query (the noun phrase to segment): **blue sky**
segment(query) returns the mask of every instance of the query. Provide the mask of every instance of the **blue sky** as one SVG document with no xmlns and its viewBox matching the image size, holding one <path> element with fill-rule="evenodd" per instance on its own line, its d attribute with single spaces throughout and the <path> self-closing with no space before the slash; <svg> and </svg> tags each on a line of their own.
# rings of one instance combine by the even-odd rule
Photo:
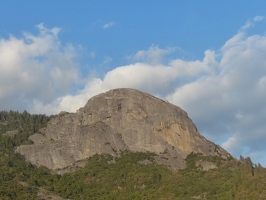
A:
<svg viewBox="0 0 266 200">
<path fill-rule="evenodd" d="M 132 87 L 150 93 L 181 107 L 186 110 L 204 136 L 222 146 L 235 156 L 250 156 L 255 163 L 259 162 L 266 167 L 266 127 L 265 123 L 266 115 L 266 18 L 266 2 L 262 0 L 216 1 L 211 0 L 195 1 L 160 1 L 156 0 L 150 1 L 101 1 L 32 1 L 0 1 L 0 110 L 27 110 L 32 113 L 54 114 L 63 110 L 74 112 L 85 104 L 89 98 L 99 93 L 118 87 Z"/>
</svg>

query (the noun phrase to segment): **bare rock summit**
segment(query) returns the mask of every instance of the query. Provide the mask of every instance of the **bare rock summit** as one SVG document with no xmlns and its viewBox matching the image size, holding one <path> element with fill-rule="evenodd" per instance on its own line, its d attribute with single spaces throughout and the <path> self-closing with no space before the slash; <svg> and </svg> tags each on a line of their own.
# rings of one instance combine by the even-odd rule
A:
<svg viewBox="0 0 266 200">
<path fill-rule="evenodd" d="M 73 165 L 95 154 L 110 154 L 118 157 L 120 152 L 126 150 L 136 152 L 151 152 L 157 155 L 156 159 L 157 163 L 165 165 L 173 169 L 186 168 L 185 158 L 192 152 L 215 156 L 216 155 L 226 158 L 231 156 L 226 151 L 214 143 L 209 141 L 198 132 L 196 127 L 185 111 L 174 105 L 143 92 L 133 89 L 114 89 L 91 98 L 84 107 L 80 108 L 76 113 L 61 113 L 49 122 L 46 128 L 42 129 L 42 134 L 34 134 L 29 138 L 35 143 L 31 145 L 23 145 L 18 147 L 16 151 L 23 155 L 33 164 L 39 166 L 44 166 L 53 170 L 59 170 Z"/>
</svg>

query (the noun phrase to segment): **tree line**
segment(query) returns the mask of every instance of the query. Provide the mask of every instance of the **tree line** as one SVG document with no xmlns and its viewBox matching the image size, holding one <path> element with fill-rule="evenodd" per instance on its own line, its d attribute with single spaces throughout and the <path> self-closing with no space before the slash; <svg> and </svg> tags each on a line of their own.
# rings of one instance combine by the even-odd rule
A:
<svg viewBox="0 0 266 200">
<path fill-rule="evenodd" d="M 41 199 L 39 192 L 41 189 L 60 196 L 66 199 L 113 199 L 117 200 L 121 199 L 174 199 L 178 200 L 197 199 L 226 200 L 235 199 L 266 199 L 266 170 L 260 165 L 254 165 L 250 159 L 241 157 L 238 161 L 232 158 L 225 160 L 220 157 L 206 157 L 199 154 L 192 153 L 186 158 L 187 168 L 175 171 L 170 170 L 165 166 L 155 164 L 155 154 L 150 153 L 132 152 L 121 152 L 121 156 L 115 158 L 110 155 L 95 155 L 87 159 L 85 167 L 61 175 L 53 173 L 45 167 L 37 167 L 26 161 L 24 157 L 19 154 L 14 152 L 15 147 L 22 144 L 25 145 L 30 144 L 28 137 L 33 134 L 39 132 L 41 128 L 45 127 L 49 121 L 54 116 L 36 115 L 32 115 L 25 111 L 21 113 L 14 111 L 0 111 L 0 199 Z M 211 169 L 207 171 L 203 170 L 198 161 L 215 163 L 217 168 Z M 148 165 L 140 164 L 142 160 L 149 160 Z"/>
</svg>

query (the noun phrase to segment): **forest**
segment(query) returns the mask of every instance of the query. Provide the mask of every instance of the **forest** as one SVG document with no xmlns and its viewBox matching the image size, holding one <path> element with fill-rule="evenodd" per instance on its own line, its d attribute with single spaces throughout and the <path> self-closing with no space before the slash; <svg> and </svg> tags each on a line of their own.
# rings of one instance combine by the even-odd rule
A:
<svg viewBox="0 0 266 200">
<path fill-rule="evenodd" d="M 233 158 L 225 160 L 220 157 L 208 157 L 192 153 L 186 158 L 187 168 L 176 171 L 171 170 L 164 166 L 155 164 L 154 160 L 156 156 L 152 153 L 130 152 L 121 152 L 121 156 L 115 158 L 110 155 L 95 155 L 87 159 L 85 167 L 63 174 L 57 174 L 44 167 L 38 167 L 33 165 L 22 156 L 14 151 L 18 145 L 25 145 L 33 143 L 27 138 L 32 134 L 37 133 L 42 129 L 53 116 L 37 115 L 30 114 L 26 111 L 21 113 L 14 111 L 0 111 L 0 199 L 46 199 L 58 197 L 56 199 L 112 199 L 116 200 L 123 199 L 133 199 L 137 200 L 144 199 L 172 199 L 180 200 L 199 199 L 222 200 L 239 199 L 243 200 L 266 199 L 266 169 L 259 164 L 257 165 L 253 164 L 250 158 L 241 158 L 237 160 Z M 208 161 L 216 164 L 217 168 L 207 170 L 203 170 L 202 166 L 196 164 L 198 161 Z M 149 160 L 148 164 L 141 164 L 145 160 Z"/>
</svg>

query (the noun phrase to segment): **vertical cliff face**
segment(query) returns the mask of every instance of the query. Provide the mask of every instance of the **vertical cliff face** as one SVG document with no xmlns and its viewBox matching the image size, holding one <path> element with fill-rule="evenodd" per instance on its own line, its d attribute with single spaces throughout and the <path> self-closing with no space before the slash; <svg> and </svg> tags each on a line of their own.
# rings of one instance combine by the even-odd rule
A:
<svg viewBox="0 0 266 200">
<path fill-rule="evenodd" d="M 146 93 L 131 89 L 115 89 L 91 98 L 84 107 L 79 109 L 76 113 L 64 113 L 51 120 L 48 125 L 43 131 L 43 135 L 35 134 L 30 139 L 35 143 L 32 145 L 21 146 L 16 149 L 31 162 L 36 165 L 42 165 L 52 169 L 60 169 L 71 165 L 78 161 L 83 160 L 97 153 L 108 153 L 116 156 L 120 151 L 127 150 L 132 151 L 153 152 L 158 155 L 157 162 L 170 166 L 175 169 L 184 168 L 185 164 L 184 160 L 189 153 L 193 152 L 205 155 L 218 155 L 224 157 L 230 156 L 227 152 L 213 143 L 207 140 L 199 134 L 196 127 L 185 111 L 180 108 Z M 167 159 L 161 159 L 162 157 Z"/>
</svg>

